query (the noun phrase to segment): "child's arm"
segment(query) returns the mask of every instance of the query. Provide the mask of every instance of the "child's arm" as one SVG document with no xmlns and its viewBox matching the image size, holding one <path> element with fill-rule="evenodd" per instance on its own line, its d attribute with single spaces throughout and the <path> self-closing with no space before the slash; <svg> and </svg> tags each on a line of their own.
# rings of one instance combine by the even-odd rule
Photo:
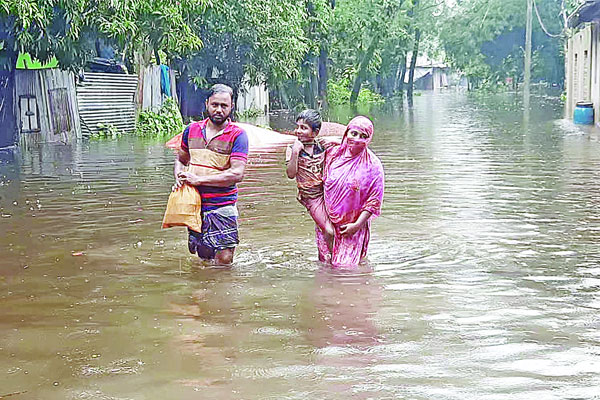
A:
<svg viewBox="0 0 600 400">
<path fill-rule="evenodd" d="M 286 155 L 287 163 L 287 168 L 286 170 L 288 178 L 293 179 L 297 176 L 297 168 L 299 152 L 303 148 L 303 144 L 297 139 L 292 146 L 288 150 L 288 154 Z"/>
</svg>

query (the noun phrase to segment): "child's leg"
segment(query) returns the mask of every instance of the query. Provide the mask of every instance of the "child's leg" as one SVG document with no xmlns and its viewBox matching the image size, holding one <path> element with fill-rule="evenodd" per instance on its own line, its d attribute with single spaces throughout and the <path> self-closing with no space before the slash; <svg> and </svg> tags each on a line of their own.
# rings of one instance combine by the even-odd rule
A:
<svg viewBox="0 0 600 400">
<path fill-rule="evenodd" d="M 304 199 L 303 203 L 306 207 L 316 224 L 323 233 L 326 242 L 331 252 L 333 246 L 333 239 L 335 234 L 333 225 L 327 214 L 325 207 L 324 201 L 323 197 L 312 199 Z"/>
</svg>

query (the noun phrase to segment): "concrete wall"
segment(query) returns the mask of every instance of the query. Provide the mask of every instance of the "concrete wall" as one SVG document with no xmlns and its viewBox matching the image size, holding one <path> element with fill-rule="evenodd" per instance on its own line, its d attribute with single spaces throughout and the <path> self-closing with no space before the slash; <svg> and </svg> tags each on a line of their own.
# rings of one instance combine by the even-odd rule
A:
<svg viewBox="0 0 600 400">
<path fill-rule="evenodd" d="M 599 39 L 600 41 L 598 24 L 590 24 L 583 27 L 569 39 L 567 44 L 566 71 L 566 87 L 567 91 L 566 112 L 566 118 L 572 119 L 575 106 L 577 102 L 591 102 L 594 104 L 595 116 L 595 122 L 599 122 L 600 112 L 600 92 L 599 81 L 600 55 L 598 49 Z"/>
<path fill-rule="evenodd" d="M 449 84 L 448 80 L 447 71 L 446 69 L 438 68 L 433 68 L 433 90 L 439 90 L 445 88 L 447 88 Z"/>
</svg>

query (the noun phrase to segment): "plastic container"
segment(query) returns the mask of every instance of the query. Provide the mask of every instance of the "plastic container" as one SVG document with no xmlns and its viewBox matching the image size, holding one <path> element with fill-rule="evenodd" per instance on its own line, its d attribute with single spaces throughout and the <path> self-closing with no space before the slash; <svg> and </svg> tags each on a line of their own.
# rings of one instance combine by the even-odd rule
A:
<svg viewBox="0 0 600 400">
<path fill-rule="evenodd" d="M 576 124 L 594 125 L 594 114 L 593 103 L 585 102 L 578 102 L 574 110 L 573 121 Z"/>
</svg>

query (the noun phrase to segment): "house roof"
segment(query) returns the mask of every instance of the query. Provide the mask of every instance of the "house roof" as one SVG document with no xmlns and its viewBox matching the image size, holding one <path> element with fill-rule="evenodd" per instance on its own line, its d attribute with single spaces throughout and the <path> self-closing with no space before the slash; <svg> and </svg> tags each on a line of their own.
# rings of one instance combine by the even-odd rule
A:
<svg viewBox="0 0 600 400">
<path fill-rule="evenodd" d="M 569 17 L 568 22 L 568 26 L 572 28 L 577 27 L 583 23 L 590 22 L 600 22 L 600 0 L 587 0 L 579 6 Z"/>
<path fill-rule="evenodd" d="M 416 61 L 416 67 L 429 68 L 446 68 L 448 67 L 443 61 L 431 59 L 426 55 L 418 55 Z M 410 67 L 411 55 L 410 51 L 407 56 L 406 63 L 406 68 L 408 69 Z"/>
</svg>

